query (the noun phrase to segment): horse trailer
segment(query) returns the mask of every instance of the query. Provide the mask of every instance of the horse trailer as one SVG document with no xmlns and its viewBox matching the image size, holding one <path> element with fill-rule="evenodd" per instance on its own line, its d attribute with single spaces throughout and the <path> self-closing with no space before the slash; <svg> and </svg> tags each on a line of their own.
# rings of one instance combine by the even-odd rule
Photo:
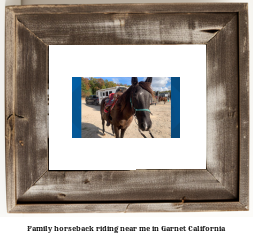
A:
<svg viewBox="0 0 253 238">
<path fill-rule="evenodd" d="M 99 99 L 99 104 L 101 104 L 101 102 L 103 99 L 104 98 L 108 97 L 111 93 L 115 93 L 117 89 L 121 88 L 124 89 L 128 89 L 128 87 L 124 86 L 117 86 L 113 87 L 104 89 L 101 89 L 96 91 L 96 95 Z"/>
</svg>

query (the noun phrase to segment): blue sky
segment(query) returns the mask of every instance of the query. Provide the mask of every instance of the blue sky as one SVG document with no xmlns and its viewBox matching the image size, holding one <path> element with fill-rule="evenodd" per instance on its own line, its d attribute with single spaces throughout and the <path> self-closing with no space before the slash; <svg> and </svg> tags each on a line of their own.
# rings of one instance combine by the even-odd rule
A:
<svg viewBox="0 0 253 238">
<path fill-rule="evenodd" d="M 171 78 L 169 77 L 153 77 L 151 86 L 154 91 L 163 91 L 170 90 L 171 88 Z M 94 77 L 97 78 L 101 78 L 105 80 L 106 78 L 108 81 L 112 81 L 116 83 L 120 83 L 124 84 L 131 85 L 131 77 Z M 147 77 L 138 77 L 138 81 L 145 81 Z"/>
</svg>

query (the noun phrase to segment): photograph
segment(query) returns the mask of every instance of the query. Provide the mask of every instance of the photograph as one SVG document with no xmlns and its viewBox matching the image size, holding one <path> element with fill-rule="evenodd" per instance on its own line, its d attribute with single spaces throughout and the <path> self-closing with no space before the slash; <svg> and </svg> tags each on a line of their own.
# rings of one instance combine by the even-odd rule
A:
<svg viewBox="0 0 253 238">
<path fill-rule="evenodd" d="M 82 121 L 81 128 L 82 132 L 81 134 L 82 138 L 155 138 L 171 138 L 171 77 L 81 77 L 81 111 Z"/>
</svg>

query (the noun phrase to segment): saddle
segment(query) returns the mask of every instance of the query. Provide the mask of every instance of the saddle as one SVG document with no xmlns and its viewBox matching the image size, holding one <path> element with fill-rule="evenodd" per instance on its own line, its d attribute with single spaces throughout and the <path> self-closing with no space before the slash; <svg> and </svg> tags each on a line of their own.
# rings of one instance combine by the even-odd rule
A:
<svg viewBox="0 0 253 238">
<path fill-rule="evenodd" d="M 112 110 L 114 107 L 119 98 L 123 93 L 122 92 L 119 92 L 115 93 L 111 93 L 107 99 L 106 97 L 104 111 L 106 113 L 108 113 L 108 111 L 112 111 Z"/>
</svg>

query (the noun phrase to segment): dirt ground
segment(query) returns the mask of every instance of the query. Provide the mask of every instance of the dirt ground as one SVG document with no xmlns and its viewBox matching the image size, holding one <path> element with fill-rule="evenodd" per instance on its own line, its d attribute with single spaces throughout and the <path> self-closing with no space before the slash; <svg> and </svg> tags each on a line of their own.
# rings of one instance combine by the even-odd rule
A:
<svg viewBox="0 0 253 238">
<path fill-rule="evenodd" d="M 100 105 L 97 106 L 89 104 L 87 106 L 84 98 L 82 101 L 82 138 L 112 138 L 116 137 L 112 133 L 111 126 L 109 127 L 105 126 L 105 135 L 103 135 L 102 128 L 102 122 L 100 112 Z M 163 101 L 154 105 L 150 105 L 150 109 L 153 115 L 151 115 L 152 125 L 151 132 L 155 138 L 171 138 L 171 102 L 166 102 L 165 105 Z M 124 138 L 143 138 L 141 134 L 139 133 L 137 124 L 133 121 L 127 130 L 126 130 Z M 142 132 L 149 138 L 150 138 L 149 132 Z"/>
</svg>

